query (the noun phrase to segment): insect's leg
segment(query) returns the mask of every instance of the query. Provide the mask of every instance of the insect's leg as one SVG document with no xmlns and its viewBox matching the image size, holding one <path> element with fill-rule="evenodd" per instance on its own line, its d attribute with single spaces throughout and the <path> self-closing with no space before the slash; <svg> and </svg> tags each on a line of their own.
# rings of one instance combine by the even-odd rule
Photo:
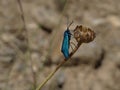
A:
<svg viewBox="0 0 120 90">
<path fill-rule="evenodd" d="M 71 35 L 74 39 L 74 35 L 72 34 Z"/>
<path fill-rule="evenodd" d="M 74 45 L 75 49 L 77 46 L 74 44 L 76 43 L 70 42 L 70 44 L 73 44 L 71 45 L 70 45 L 72 49 L 73 50 L 74 50 L 72 46 L 73 45 Z"/>
<path fill-rule="evenodd" d="M 70 30 L 70 34 L 74 39 L 74 31 L 72 30 Z"/>
<path fill-rule="evenodd" d="M 73 52 L 73 50 L 74 50 L 72 45 L 70 45 L 70 46 Z"/>
</svg>

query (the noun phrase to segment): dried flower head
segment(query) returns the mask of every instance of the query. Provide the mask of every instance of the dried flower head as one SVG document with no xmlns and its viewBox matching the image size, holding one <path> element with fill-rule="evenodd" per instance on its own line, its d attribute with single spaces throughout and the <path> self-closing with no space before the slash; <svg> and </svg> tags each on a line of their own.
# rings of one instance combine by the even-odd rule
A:
<svg viewBox="0 0 120 90">
<path fill-rule="evenodd" d="M 95 32 L 91 30 L 91 29 L 81 25 L 80 26 L 76 26 L 76 28 L 74 30 L 74 37 L 78 43 L 88 43 L 94 40 L 95 36 Z"/>
</svg>

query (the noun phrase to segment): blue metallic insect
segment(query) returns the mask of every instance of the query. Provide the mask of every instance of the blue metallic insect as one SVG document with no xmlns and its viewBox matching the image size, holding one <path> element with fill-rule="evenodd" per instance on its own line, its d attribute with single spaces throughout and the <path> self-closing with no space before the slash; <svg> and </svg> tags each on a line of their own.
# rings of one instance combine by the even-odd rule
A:
<svg viewBox="0 0 120 90">
<path fill-rule="evenodd" d="M 66 59 L 69 58 L 69 50 L 70 44 L 71 34 L 69 29 L 70 25 L 74 22 L 71 22 L 69 26 L 68 25 L 67 30 L 65 30 L 64 34 L 64 38 L 63 39 L 61 51 Z"/>
</svg>

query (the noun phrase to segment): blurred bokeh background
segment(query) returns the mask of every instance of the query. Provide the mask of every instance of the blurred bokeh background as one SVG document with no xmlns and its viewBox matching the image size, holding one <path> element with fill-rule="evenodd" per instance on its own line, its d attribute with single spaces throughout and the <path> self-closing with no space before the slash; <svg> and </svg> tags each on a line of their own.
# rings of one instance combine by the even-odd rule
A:
<svg viewBox="0 0 120 90">
<path fill-rule="evenodd" d="M 78 51 L 74 55 L 71 60 L 66 63 L 53 77 L 43 88 L 42 90 L 120 90 L 120 0 L 45 0 L 21 0 L 24 12 L 26 22 L 27 32 L 23 28 L 24 24 L 21 19 L 21 14 L 19 6 L 17 0 L 0 0 L 0 90 L 32 90 L 46 78 L 49 73 L 53 71 L 57 65 L 59 63 L 63 60 L 63 56 L 61 52 L 61 45 L 63 37 L 63 33 L 66 29 L 67 17 L 69 17 L 69 20 L 74 22 L 70 28 L 72 30 L 78 25 L 82 25 L 86 26 L 90 28 L 96 32 L 96 37 L 94 41 L 90 43 L 86 44 L 82 44 Z"/>
</svg>

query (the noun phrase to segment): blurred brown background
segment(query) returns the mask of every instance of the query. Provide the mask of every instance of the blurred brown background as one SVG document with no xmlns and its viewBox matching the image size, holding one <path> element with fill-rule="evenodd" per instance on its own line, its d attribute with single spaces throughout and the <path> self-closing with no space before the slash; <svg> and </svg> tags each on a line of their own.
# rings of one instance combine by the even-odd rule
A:
<svg viewBox="0 0 120 90">
<path fill-rule="evenodd" d="M 70 21 L 74 20 L 74 24 L 69 28 L 72 30 L 78 25 L 82 25 L 92 28 L 96 33 L 96 37 L 94 41 L 88 44 L 83 44 L 68 63 L 65 64 L 53 77 L 43 88 L 42 90 L 120 90 L 120 0 L 60 0 L 21 0 L 23 7 L 25 19 L 26 20 L 27 32 L 23 29 L 23 23 L 20 16 L 21 14 L 19 6 L 17 0 L 0 0 L 0 90 L 32 90 L 45 79 L 49 73 L 53 71 L 59 62 L 62 61 L 63 57 L 62 53 L 60 52 L 62 39 L 63 37 L 63 33 L 66 28 L 67 16 Z M 28 43 L 26 42 L 28 38 Z"/>
</svg>

